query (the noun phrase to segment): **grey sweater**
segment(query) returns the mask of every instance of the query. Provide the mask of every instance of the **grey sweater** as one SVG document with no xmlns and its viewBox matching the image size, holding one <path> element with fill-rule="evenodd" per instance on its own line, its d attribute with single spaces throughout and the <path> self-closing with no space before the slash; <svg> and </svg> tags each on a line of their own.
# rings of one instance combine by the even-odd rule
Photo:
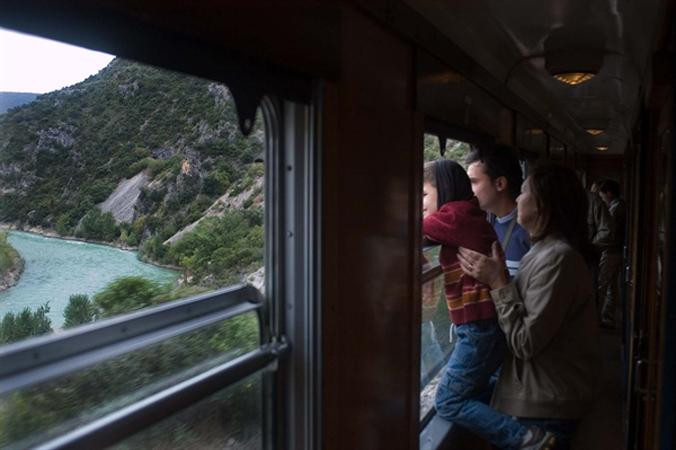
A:
<svg viewBox="0 0 676 450">
<path fill-rule="evenodd" d="M 582 256 L 562 239 L 548 237 L 535 243 L 522 260 L 520 269 L 513 281 L 505 287 L 493 290 L 491 295 L 496 306 L 500 326 L 505 334 L 510 351 L 505 360 L 492 400 L 492 406 L 503 413 L 519 417 L 571 419 L 580 418 L 590 406 L 599 376 L 600 362 L 600 337 L 596 315 L 591 274 Z"/>
</svg>

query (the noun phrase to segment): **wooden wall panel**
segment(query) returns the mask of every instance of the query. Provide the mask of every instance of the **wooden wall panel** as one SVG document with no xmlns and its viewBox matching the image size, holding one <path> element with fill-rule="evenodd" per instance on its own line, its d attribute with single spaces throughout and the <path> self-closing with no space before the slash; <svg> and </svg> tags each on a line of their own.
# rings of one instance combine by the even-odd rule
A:
<svg viewBox="0 0 676 450">
<path fill-rule="evenodd" d="M 372 21 L 347 8 L 342 18 L 340 76 L 339 81 L 327 83 L 324 101 L 324 226 L 323 373 L 324 447 L 330 449 L 415 448 L 418 437 L 417 365 L 410 362 L 419 360 L 419 307 L 413 299 L 419 298 L 419 250 L 422 155 L 422 129 L 413 110 L 413 49 Z"/>
</svg>

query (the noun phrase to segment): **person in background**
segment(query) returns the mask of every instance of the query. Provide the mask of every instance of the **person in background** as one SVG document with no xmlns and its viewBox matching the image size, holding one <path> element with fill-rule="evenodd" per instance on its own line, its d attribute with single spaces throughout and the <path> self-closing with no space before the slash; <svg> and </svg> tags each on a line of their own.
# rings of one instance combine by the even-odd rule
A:
<svg viewBox="0 0 676 450">
<path fill-rule="evenodd" d="M 520 192 L 523 179 L 518 159 L 510 147 L 501 146 L 474 148 L 468 155 L 465 162 L 469 165 L 467 171 L 472 187 L 473 193 L 477 198 L 482 209 L 490 214 L 489 220 L 493 226 L 506 257 L 506 265 L 511 279 L 515 276 L 519 268 L 521 259 L 530 250 L 530 242 L 528 234 L 521 225 L 517 224 L 516 213 L 516 199 Z"/>
<path fill-rule="evenodd" d="M 603 296 L 599 295 L 599 265 L 601 260 L 607 261 L 607 253 L 608 249 L 613 243 L 613 224 L 612 219 L 605 204 L 598 195 L 590 191 L 587 194 L 589 205 L 587 217 L 588 231 L 590 240 L 596 251 L 597 257 L 596 261 L 592 264 L 592 269 L 597 309 L 600 321 L 602 301 L 605 297 L 605 292 Z"/>
<path fill-rule="evenodd" d="M 598 293 L 601 304 L 601 325 L 606 328 L 615 328 L 615 303 L 619 296 L 619 274 L 621 270 L 622 254 L 625 239 L 626 223 L 626 206 L 624 200 L 620 198 L 619 185 L 615 180 L 604 180 L 599 186 L 599 195 L 607 206 L 614 225 L 614 239 L 602 255 L 599 265 L 599 272 Z"/>
<path fill-rule="evenodd" d="M 590 187 L 590 192 L 596 195 L 598 195 L 598 190 L 600 182 L 601 181 L 593 181 Z"/>
<path fill-rule="evenodd" d="M 444 273 L 445 294 L 451 320 L 456 326 L 457 341 L 438 385 L 435 401 L 438 416 L 462 426 L 488 439 L 494 444 L 504 448 L 538 449 L 554 438 L 537 427 L 529 429 L 510 417 L 499 413 L 482 401 L 490 387 L 490 379 L 504 359 L 506 347 L 504 337 L 497 323 L 495 307 L 490 297 L 488 286 L 463 273 L 457 256 L 460 245 L 484 253 L 489 252 L 496 235 L 473 194 L 469 179 L 463 168 L 454 161 L 443 160 L 426 164 L 424 168 L 423 187 L 423 235 L 427 240 L 441 244 L 439 261 Z"/>
<path fill-rule="evenodd" d="M 587 217 L 587 195 L 574 171 L 564 166 L 553 165 L 535 168 L 524 183 L 522 192 L 518 199 L 518 221 L 529 233 L 533 246 L 524 258 L 519 271 L 511 282 L 505 274 L 505 264 L 499 246 L 495 242 L 490 257 L 466 248 L 460 248 L 458 257 L 464 273 L 490 286 L 500 326 L 505 334 L 509 350 L 490 404 L 498 411 L 517 418 L 522 425 L 535 425 L 554 434 L 557 439 L 557 449 L 567 449 L 579 421 L 591 406 L 596 391 L 601 360 L 600 341 L 592 279 L 588 264 L 596 257 L 588 238 Z"/>
</svg>

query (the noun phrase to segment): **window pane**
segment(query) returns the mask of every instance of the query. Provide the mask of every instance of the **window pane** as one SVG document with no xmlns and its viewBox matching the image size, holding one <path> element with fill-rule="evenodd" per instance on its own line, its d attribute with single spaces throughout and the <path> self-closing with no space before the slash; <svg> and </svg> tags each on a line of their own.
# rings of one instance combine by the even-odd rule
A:
<svg viewBox="0 0 676 450">
<path fill-rule="evenodd" d="M 26 85 L 20 89 L 32 95 L 9 95 L 0 91 L 0 221 L 12 227 L 0 237 L 0 345 L 241 282 L 249 282 L 262 290 L 264 242 L 264 127 L 260 111 L 250 137 L 241 135 L 232 94 L 222 84 L 70 46 L 57 65 L 73 68 L 96 55 L 99 61 L 65 84 L 56 82 L 57 66 L 43 71 L 40 79 L 57 83 Z M 12 62 L 10 53 L 0 55 L 3 76 L 28 79 L 37 69 L 26 63 L 39 61 L 41 48 L 34 37 L 0 30 L 0 39 L 12 39 L 14 48 L 23 49 L 21 59 Z M 62 51 L 63 44 L 40 39 L 51 55 Z"/>
<path fill-rule="evenodd" d="M 147 449 L 215 449 L 250 450 L 262 448 L 262 374 L 256 374 L 149 428 L 113 447 L 118 450 Z"/>
<path fill-rule="evenodd" d="M 421 421 L 434 407 L 434 399 L 438 383 L 446 363 L 454 346 L 452 329 L 444 291 L 444 277 L 439 266 L 439 254 L 441 247 L 435 243 L 425 240 L 423 252 L 423 273 L 426 280 L 422 287 L 421 357 L 420 368 L 421 385 L 420 402 L 420 415 Z M 466 169 L 465 159 L 470 150 L 469 144 L 464 142 L 450 139 L 447 140 L 445 154 L 441 156 L 438 136 L 430 134 L 424 134 L 424 159 L 426 164 L 436 161 L 449 159 L 457 162 Z M 437 275 L 430 279 L 429 274 L 436 271 Z"/>
<path fill-rule="evenodd" d="M 63 433 L 69 431 L 178 383 L 254 349 L 258 347 L 260 339 L 257 315 L 251 312 L 182 336 L 175 337 L 162 342 L 112 359 L 61 378 L 36 386 L 14 392 L 0 398 L 0 448 L 13 444 L 20 448 L 32 446 Z"/>
<path fill-rule="evenodd" d="M 452 333 L 445 298 L 443 281 L 445 277 L 441 275 L 423 284 L 422 293 L 423 298 L 422 311 L 421 338 L 421 396 L 420 400 L 421 404 L 420 416 L 421 420 L 434 406 L 434 397 L 441 374 L 455 343 L 452 339 Z"/>
</svg>

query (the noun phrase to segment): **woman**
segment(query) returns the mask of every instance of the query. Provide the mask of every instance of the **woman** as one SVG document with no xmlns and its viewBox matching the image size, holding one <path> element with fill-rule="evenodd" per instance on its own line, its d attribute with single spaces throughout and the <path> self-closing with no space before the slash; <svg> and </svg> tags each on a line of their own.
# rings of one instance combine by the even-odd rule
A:
<svg viewBox="0 0 676 450">
<path fill-rule="evenodd" d="M 462 269 L 465 273 L 490 286 L 500 326 L 505 334 L 510 352 L 506 358 L 492 398 L 492 406 L 502 413 L 519 418 L 520 422 L 552 432 L 557 438 L 557 448 L 567 448 L 579 420 L 591 404 L 600 363 L 599 332 L 597 325 L 591 273 L 589 267 L 595 254 L 587 239 L 587 197 L 573 170 L 560 166 L 546 166 L 535 169 L 523 184 L 522 193 L 517 199 L 517 221 L 529 232 L 533 246 L 522 260 L 520 269 L 513 281 L 509 283 L 499 245 L 494 243 L 491 257 L 466 249 L 460 249 L 459 257 Z"/>
</svg>

